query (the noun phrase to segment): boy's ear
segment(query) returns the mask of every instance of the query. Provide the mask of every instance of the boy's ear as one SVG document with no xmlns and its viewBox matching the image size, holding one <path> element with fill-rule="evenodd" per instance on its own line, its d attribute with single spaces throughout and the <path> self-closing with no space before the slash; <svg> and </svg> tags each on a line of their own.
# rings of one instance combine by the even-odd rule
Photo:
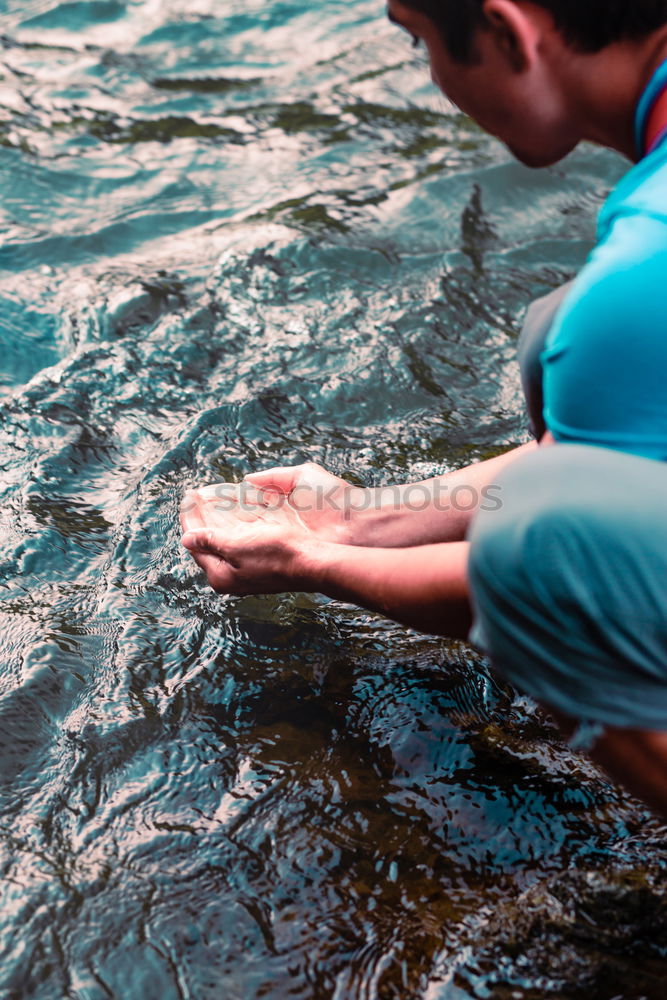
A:
<svg viewBox="0 0 667 1000">
<path fill-rule="evenodd" d="M 530 69 L 537 53 L 539 38 L 539 30 L 526 8 L 511 0 L 484 0 L 483 9 L 486 21 L 486 29 L 492 35 L 501 54 L 507 61 L 514 72 L 520 73 Z"/>
</svg>

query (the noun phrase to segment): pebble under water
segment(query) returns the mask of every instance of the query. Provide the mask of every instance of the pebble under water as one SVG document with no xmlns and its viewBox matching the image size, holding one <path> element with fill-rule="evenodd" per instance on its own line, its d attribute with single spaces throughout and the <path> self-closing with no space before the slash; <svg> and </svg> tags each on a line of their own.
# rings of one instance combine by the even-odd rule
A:
<svg viewBox="0 0 667 1000">
<path fill-rule="evenodd" d="M 514 353 L 525 304 L 574 275 L 593 243 L 596 211 L 625 167 L 616 156 L 588 145 L 549 171 L 527 170 L 433 89 L 423 57 L 385 18 L 381 0 L 5 0 L 0 9 L 0 302 L 0 995 L 7 1000 L 543 1000 L 663 1000 L 667 992 L 667 849 L 664 826 L 561 740 L 548 716 L 497 677 L 469 646 L 418 635 L 338 602 L 304 594 L 224 600 L 211 592 L 179 544 L 177 508 L 186 487 L 311 458 L 361 484 L 404 482 L 484 457 L 528 439 Z"/>
</svg>

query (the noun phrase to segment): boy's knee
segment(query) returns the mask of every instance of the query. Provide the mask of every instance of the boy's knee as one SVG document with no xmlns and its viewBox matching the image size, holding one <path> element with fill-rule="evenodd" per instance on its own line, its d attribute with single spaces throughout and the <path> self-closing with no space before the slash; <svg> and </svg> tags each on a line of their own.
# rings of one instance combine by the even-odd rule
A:
<svg viewBox="0 0 667 1000">
<path fill-rule="evenodd" d="M 571 576 L 572 563 L 581 559 L 581 539 L 591 539 L 595 532 L 594 514 L 569 493 L 563 482 L 557 477 L 548 485 L 543 478 L 539 484 L 526 482 L 522 475 L 517 482 L 507 477 L 503 485 L 502 507 L 496 511 L 481 511 L 476 518 L 469 537 L 470 545 L 469 567 L 472 579 L 476 587 L 490 587 L 505 600 L 511 601 L 514 596 L 523 603 L 534 601 L 548 590 L 562 591 L 562 586 L 558 582 L 561 576 Z"/>
<path fill-rule="evenodd" d="M 495 667 L 519 687 L 568 716 L 623 726 L 655 727 L 667 717 L 667 670 L 664 653 L 667 643 L 667 618 L 663 583 L 667 576 L 667 524 L 664 517 L 665 472 L 657 463 L 597 449 L 558 445 L 518 460 L 500 478 L 503 504 L 497 511 L 480 511 L 471 528 L 468 571 L 475 622 L 470 639 L 486 651 Z M 627 482 L 641 487 L 641 511 Z"/>
</svg>

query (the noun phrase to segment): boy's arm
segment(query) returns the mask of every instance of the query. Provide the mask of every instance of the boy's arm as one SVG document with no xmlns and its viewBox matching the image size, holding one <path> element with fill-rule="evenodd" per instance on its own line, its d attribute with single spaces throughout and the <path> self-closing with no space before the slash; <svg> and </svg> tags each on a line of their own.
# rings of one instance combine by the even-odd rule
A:
<svg viewBox="0 0 667 1000">
<path fill-rule="evenodd" d="M 514 459 L 539 446 L 533 441 L 492 458 L 419 483 L 366 489 L 353 486 L 313 463 L 293 467 L 277 468 L 249 475 L 244 485 L 255 488 L 268 498 L 277 494 L 286 497 L 310 531 L 323 540 L 368 547 L 403 547 L 464 540 L 473 515 L 480 507 L 493 508 L 503 502 L 500 492 L 495 485 L 496 476 Z"/>
<path fill-rule="evenodd" d="M 410 627 L 445 636 L 466 638 L 470 625 L 467 577 L 468 544 L 464 542 L 397 549 L 360 547 L 322 541 L 300 526 L 289 527 L 268 521 L 260 516 L 253 520 L 240 519 L 232 512 L 214 528 L 206 527 L 206 512 L 201 517 L 195 504 L 182 517 L 184 530 L 183 543 L 206 574 L 209 583 L 218 593 L 240 595 L 294 591 L 317 592 L 356 604 L 389 617 Z"/>
</svg>

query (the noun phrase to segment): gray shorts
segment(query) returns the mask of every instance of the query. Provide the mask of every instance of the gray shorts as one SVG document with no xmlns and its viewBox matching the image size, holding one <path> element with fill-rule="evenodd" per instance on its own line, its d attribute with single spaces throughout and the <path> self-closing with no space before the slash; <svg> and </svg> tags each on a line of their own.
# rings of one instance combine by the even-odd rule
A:
<svg viewBox="0 0 667 1000">
<path fill-rule="evenodd" d="M 557 444 L 520 457 L 498 477 L 500 509 L 480 511 L 472 524 L 469 572 L 475 621 L 470 640 L 486 651 L 495 667 L 519 688 L 569 717 L 615 726 L 667 730 L 667 463 L 589 445 Z"/>
</svg>

